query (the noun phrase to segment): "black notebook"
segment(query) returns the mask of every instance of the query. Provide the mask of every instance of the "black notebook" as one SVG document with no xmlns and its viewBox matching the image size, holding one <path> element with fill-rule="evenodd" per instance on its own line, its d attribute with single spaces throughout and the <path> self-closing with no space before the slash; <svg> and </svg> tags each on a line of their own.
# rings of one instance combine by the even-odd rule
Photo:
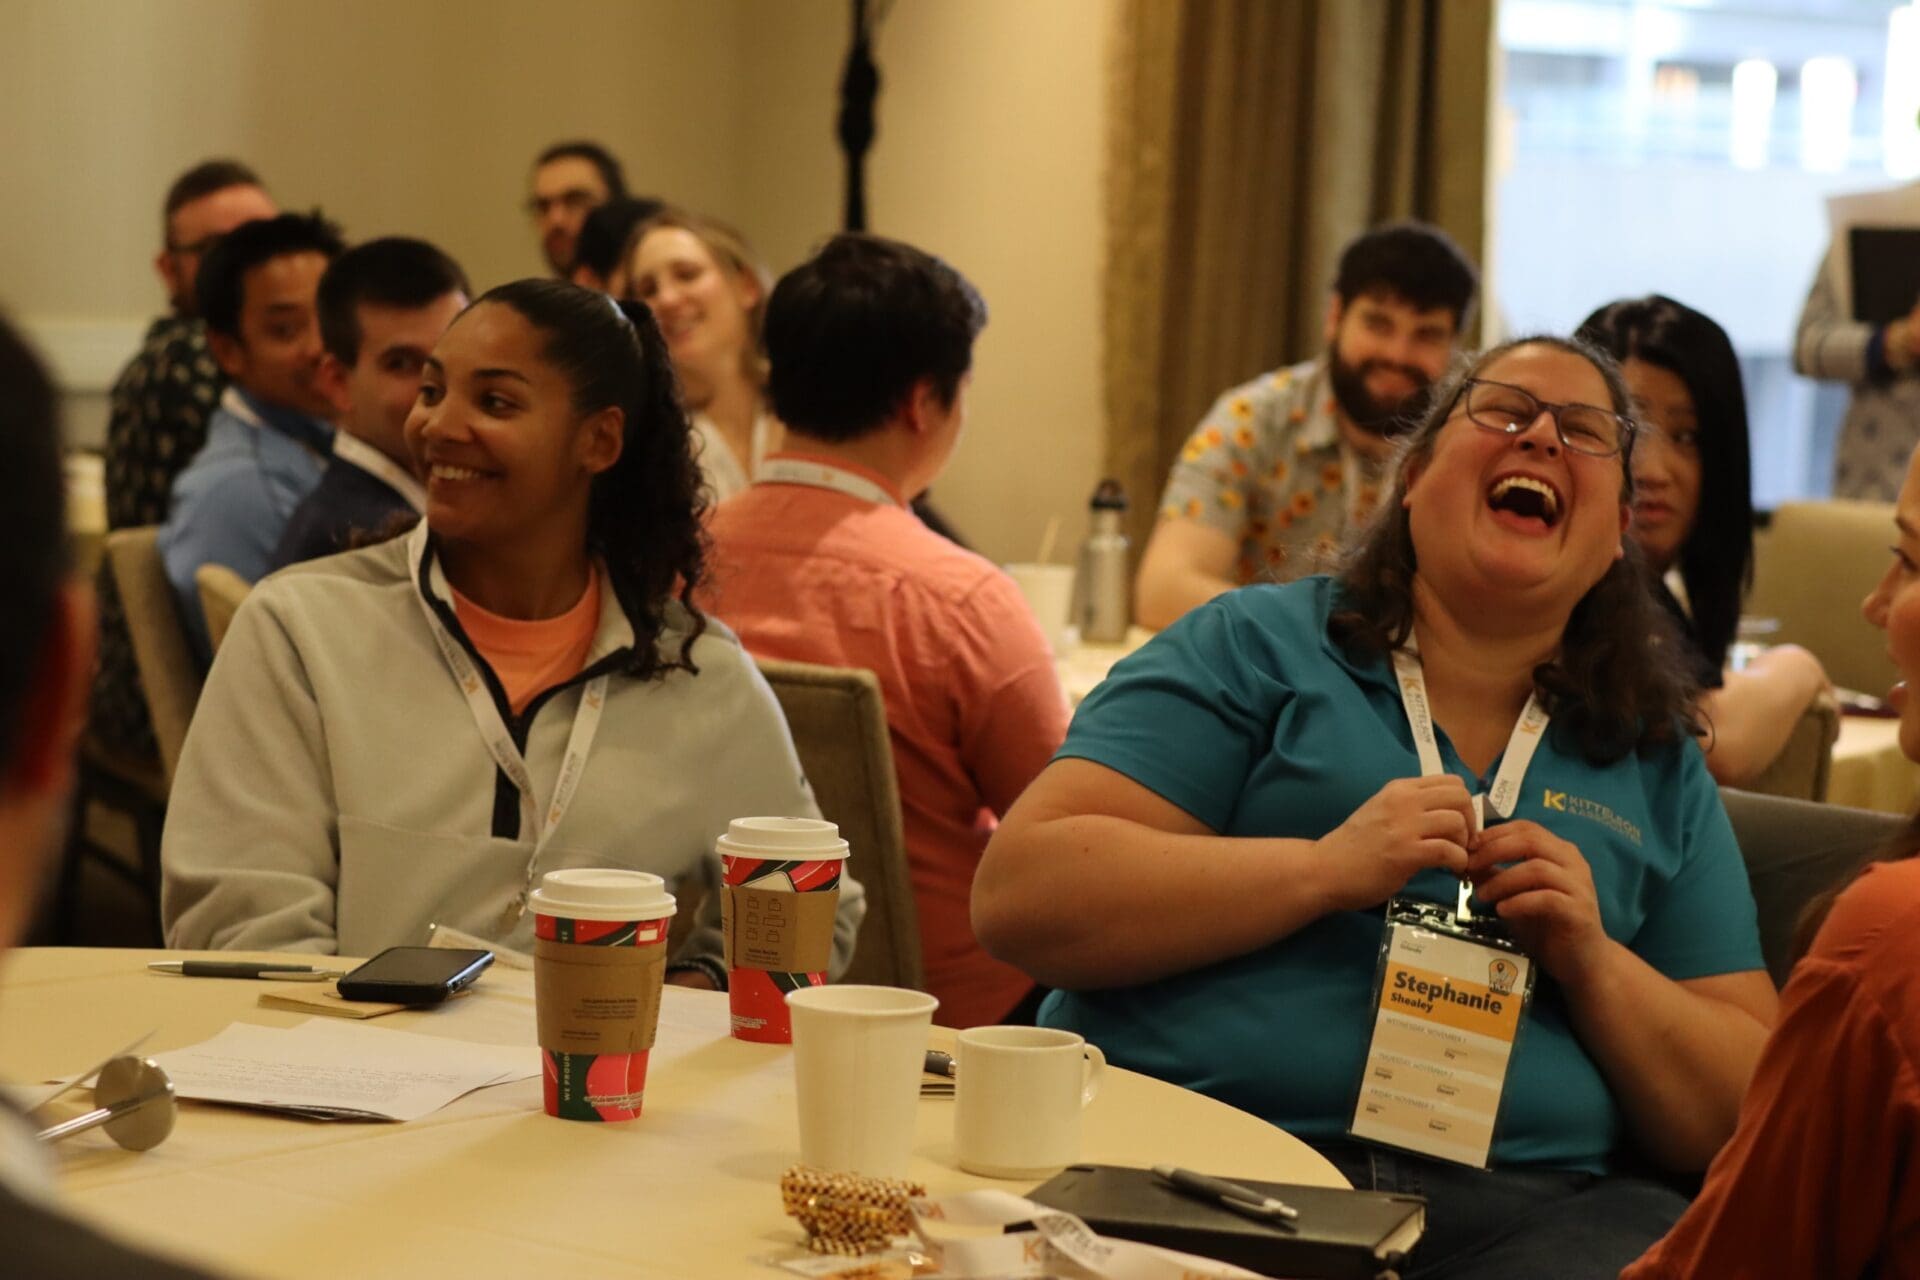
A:
<svg viewBox="0 0 1920 1280">
<path fill-rule="evenodd" d="M 1854 319 L 1881 327 L 1909 313 L 1920 296 L 1920 227 L 1852 227 L 1849 246 Z"/>
<path fill-rule="evenodd" d="M 1028 1194 L 1028 1200 L 1078 1216 L 1100 1235 L 1157 1245 L 1234 1264 L 1262 1274 L 1298 1280 L 1369 1280 L 1390 1268 L 1398 1268 L 1424 1232 L 1426 1205 L 1421 1197 L 1232 1179 L 1236 1183 L 1283 1201 L 1299 1211 L 1292 1229 L 1267 1224 L 1174 1190 L 1147 1170 L 1107 1165 L 1074 1165 Z"/>
</svg>

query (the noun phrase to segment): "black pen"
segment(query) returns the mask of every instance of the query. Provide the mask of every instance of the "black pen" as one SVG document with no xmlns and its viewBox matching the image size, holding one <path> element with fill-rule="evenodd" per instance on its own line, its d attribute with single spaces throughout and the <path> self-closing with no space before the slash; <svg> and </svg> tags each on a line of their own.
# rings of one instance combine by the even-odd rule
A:
<svg viewBox="0 0 1920 1280">
<path fill-rule="evenodd" d="M 202 977 L 317 982 L 344 976 L 344 971 L 321 969 L 302 964 L 186 960 L 151 962 L 147 966 L 150 971 L 190 977 Z"/>
<path fill-rule="evenodd" d="M 1293 1220 L 1298 1218 L 1298 1211 L 1284 1202 L 1238 1184 L 1166 1165 L 1152 1167 L 1155 1176 L 1182 1193 L 1267 1222 L 1275 1226 L 1290 1227 Z"/>
</svg>

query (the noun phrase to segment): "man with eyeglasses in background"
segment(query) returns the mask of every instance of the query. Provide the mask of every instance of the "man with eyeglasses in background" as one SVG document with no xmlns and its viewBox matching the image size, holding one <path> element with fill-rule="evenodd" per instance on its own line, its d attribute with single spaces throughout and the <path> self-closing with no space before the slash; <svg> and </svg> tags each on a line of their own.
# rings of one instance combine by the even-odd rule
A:
<svg viewBox="0 0 1920 1280">
<path fill-rule="evenodd" d="M 208 348 L 204 323 L 197 312 L 195 285 L 201 261 L 216 239 L 243 223 L 277 215 L 277 205 L 250 167 L 230 159 L 209 159 L 183 172 L 170 186 L 163 205 L 163 246 L 153 262 L 168 295 L 169 311 L 151 323 L 140 349 L 113 383 L 105 450 L 105 498 L 110 529 L 158 524 L 166 520 L 172 483 L 205 443 L 210 418 L 227 382 Z M 89 718 L 90 731 L 104 747 L 133 760 L 152 760 L 157 754 L 121 605 L 109 573 L 103 571 L 99 579 L 100 653 Z"/>
<path fill-rule="evenodd" d="M 574 260 L 576 242 L 589 212 L 611 200 L 627 198 L 627 191 L 621 164 L 606 148 L 591 140 L 570 140 L 551 145 L 535 160 L 526 207 L 536 226 L 549 268 L 558 278 L 569 279 Z"/>
<path fill-rule="evenodd" d="M 1368 520 L 1381 492 L 1381 473 L 1393 436 L 1410 424 L 1426 391 L 1450 363 L 1477 290 L 1477 271 L 1454 242 L 1436 227 L 1414 221 L 1380 227 L 1351 240 L 1340 255 L 1325 322 L 1326 353 L 1314 360 L 1268 373 L 1222 394 L 1185 445 L 1172 471 L 1137 577 L 1134 614 L 1141 625 L 1158 629 L 1223 592 L 1256 581 L 1285 581 L 1323 569 L 1348 534 Z"/>
</svg>

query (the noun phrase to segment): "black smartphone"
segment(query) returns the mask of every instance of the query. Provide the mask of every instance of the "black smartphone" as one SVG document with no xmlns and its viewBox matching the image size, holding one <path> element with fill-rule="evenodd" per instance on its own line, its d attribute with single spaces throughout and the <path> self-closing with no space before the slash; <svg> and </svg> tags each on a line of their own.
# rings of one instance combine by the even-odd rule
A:
<svg viewBox="0 0 1920 1280">
<path fill-rule="evenodd" d="M 434 1005 L 472 984 L 494 960 L 492 951 L 410 946 L 388 948 L 338 980 L 339 996 L 349 1000 L 392 1002 L 410 1005 Z"/>
</svg>

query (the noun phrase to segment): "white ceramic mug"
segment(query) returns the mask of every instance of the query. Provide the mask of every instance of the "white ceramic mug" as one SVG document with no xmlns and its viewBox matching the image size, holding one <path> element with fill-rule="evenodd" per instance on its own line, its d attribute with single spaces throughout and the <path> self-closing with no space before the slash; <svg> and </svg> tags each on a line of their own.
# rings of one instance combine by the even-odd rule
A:
<svg viewBox="0 0 1920 1280">
<path fill-rule="evenodd" d="M 1079 1159 L 1083 1109 L 1097 1094 L 1106 1059 L 1100 1049 L 1073 1032 L 1039 1027 L 991 1026 L 959 1031 L 956 1061 L 955 1149 L 961 1169 L 985 1176 L 1022 1179 L 1046 1176 Z"/>
<path fill-rule="evenodd" d="M 920 1082 L 936 998 L 921 992 L 881 986 L 831 985 L 797 989 L 785 997 L 791 1016 L 801 1161 L 818 1169 L 891 1178 L 905 1177 L 915 1137 Z"/>
</svg>

